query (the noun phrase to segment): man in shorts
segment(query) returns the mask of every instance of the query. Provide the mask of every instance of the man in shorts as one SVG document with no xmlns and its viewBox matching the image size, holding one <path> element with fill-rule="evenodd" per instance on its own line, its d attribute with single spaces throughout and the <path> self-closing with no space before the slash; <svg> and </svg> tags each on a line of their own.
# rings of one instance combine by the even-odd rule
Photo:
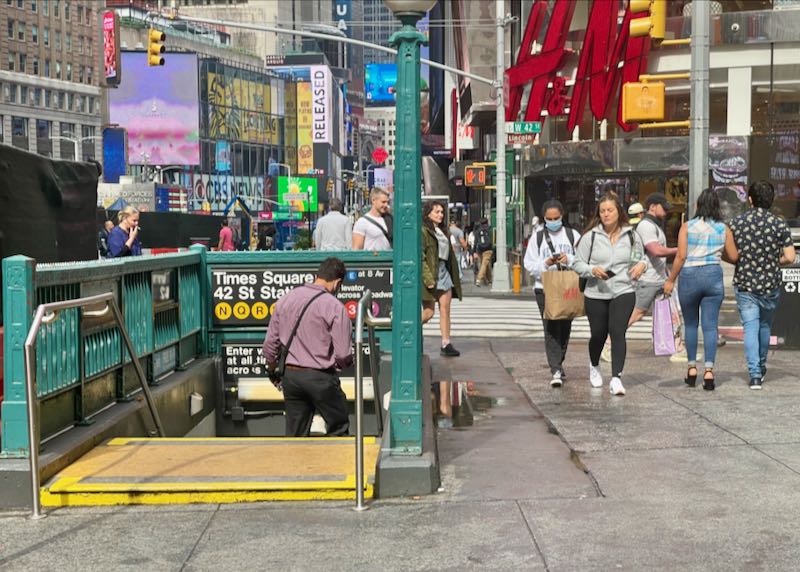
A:
<svg viewBox="0 0 800 572">
<path fill-rule="evenodd" d="M 663 193 L 653 193 L 646 198 L 645 205 L 646 212 L 636 227 L 636 231 L 642 240 L 649 260 L 648 268 L 637 283 L 635 292 L 636 296 L 635 306 L 629 321 L 629 326 L 642 318 L 651 308 L 655 300 L 663 291 L 663 286 L 668 276 L 666 258 L 675 256 L 677 249 L 668 247 L 663 225 L 672 206 Z"/>
</svg>

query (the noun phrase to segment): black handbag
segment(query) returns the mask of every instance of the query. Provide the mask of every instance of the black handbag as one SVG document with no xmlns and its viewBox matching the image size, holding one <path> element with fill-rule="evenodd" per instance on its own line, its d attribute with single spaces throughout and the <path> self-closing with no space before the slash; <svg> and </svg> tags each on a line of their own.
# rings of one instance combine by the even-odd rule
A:
<svg viewBox="0 0 800 572">
<path fill-rule="evenodd" d="M 275 367 L 270 373 L 270 379 L 277 385 L 283 377 L 285 372 L 286 361 L 290 347 L 295 337 L 301 321 L 308 308 L 314 300 L 315 300 L 327 292 L 323 291 L 314 296 L 305 304 L 296 322 L 286 345 L 281 344 L 279 349 Z"/>
</svg>

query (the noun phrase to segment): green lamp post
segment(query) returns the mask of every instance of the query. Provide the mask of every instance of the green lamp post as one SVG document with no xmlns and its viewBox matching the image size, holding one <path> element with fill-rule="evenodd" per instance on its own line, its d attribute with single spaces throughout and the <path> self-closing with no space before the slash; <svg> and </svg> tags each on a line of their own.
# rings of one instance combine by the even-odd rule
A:
<svg viewBox="0 0 800 572">
<path fill-rule="evenodd" d="M 421 297 L 420 261 L 421 257 L 421 167 L 420 118 L 420 46 L 426 39 L 416 28 L 416 23 L 436 4 L 436 0 L 384 0 L 385 5 L 402 21 L 403 27 L 389 39 L 397 51 L 395 171 L 393 258 L 392 373 L 392 397 L 390 412 L 392 455 L 420 455 L 422 451 L 422 426 L 423 420 L 421 395 L 422 359 Z"/>
</svg>

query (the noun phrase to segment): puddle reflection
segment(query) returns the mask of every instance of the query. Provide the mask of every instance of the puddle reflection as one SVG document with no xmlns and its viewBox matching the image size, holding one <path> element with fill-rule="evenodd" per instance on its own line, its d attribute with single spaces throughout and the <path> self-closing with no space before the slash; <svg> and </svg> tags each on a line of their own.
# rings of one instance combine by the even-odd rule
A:
<svg viewBox="0 0 800 572">
<path fill-rule="evenodd" d="M 489 409 L 506 404 L 507 398 L 494 398 L 481 394 L 474 381 L 455 381 L 451 382 L 443 381 L 433 384 L 432 388 L 434 396 L 436 422 L 439 428 L 458 428 L 472 426 L 476 420 L 484 416 Z"/>
</svg>

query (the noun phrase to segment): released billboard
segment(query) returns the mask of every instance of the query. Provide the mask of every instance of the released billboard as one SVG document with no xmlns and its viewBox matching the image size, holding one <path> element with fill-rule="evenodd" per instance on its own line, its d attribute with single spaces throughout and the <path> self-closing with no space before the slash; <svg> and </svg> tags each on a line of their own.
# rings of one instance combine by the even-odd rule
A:
<svg viewBox="0 0 800 572">
<path fill-rule="evenodd" d="M 109 90 L 110 122 L 126 129 L 128 134 L 128 156 L 130 164 L 141 165 L 198 165 L 200 161 L 199 131 L 198 68 L 197 54 L 173 53 L 166 54 L 167 66 L 148 66 L 145 52 L 122 52 L 122 65 L 125 70 L 125 79 L 116 90 Z"/>
</svg>

